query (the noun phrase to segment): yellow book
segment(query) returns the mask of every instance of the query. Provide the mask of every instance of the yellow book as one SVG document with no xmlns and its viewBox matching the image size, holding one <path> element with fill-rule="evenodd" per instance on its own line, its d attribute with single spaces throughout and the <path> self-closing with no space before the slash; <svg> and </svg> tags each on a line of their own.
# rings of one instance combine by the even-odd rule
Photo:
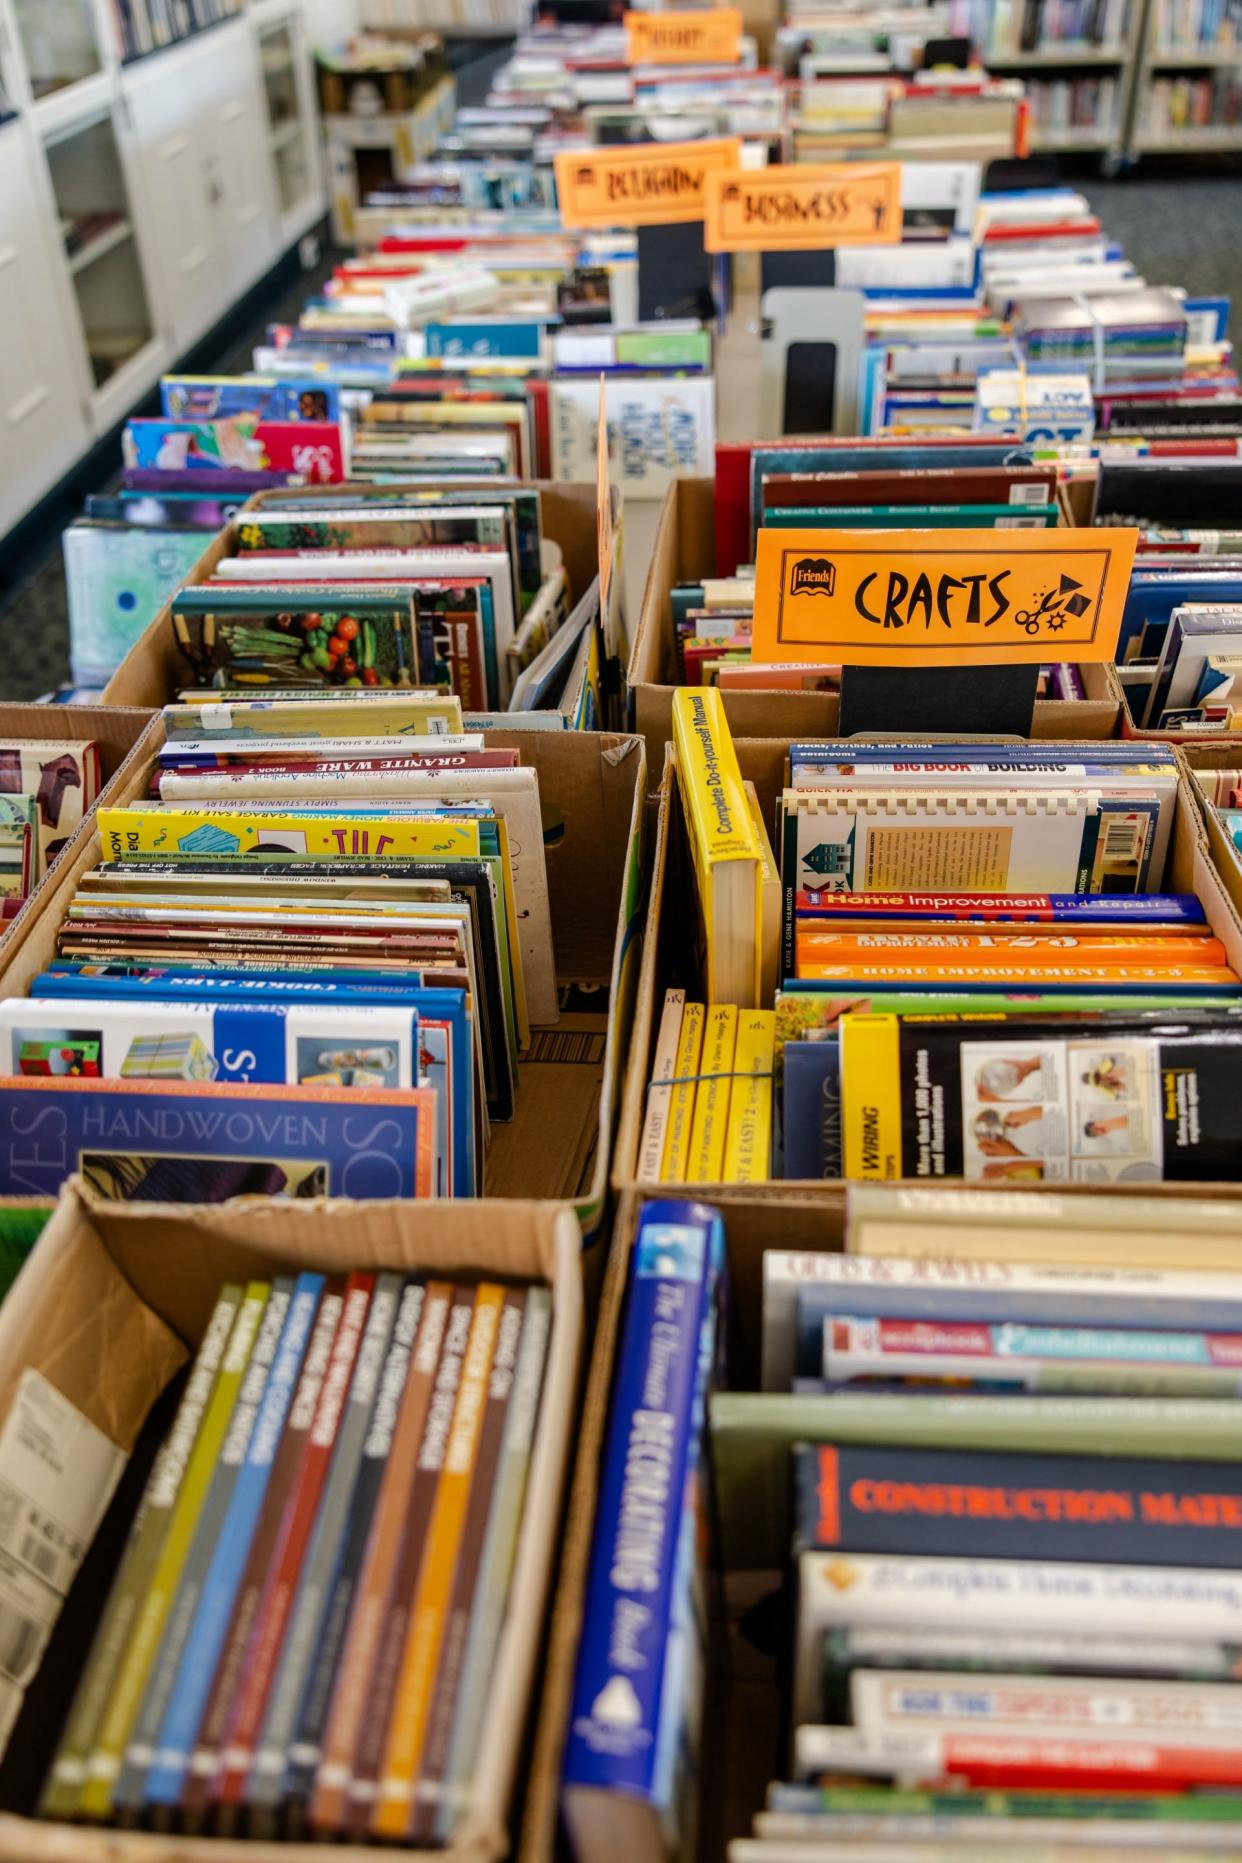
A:
<svg viewBox="0 0 1242 1863">
<path fill-rule="evenodd" d="M 848 1179 L 894 1179 L 902 1176 L 902 1123 L 900 1021 L 895 1015 L 846 1014 L 840 1021 L 840 1076 L 841 1080 L 843 1176 Z"/>
<path fill-rule="evenodd" d="M 757 948 L 758 966 L 756 982 L 756 1003 L 762 1006 L 773 1003 L 779 980 L 783 892 L 776 860 L 764 822 L 757 792 L 753 783 L 747 780 L 744 785 L 760 854 L 759 891 L 759 940 Z"/>
<path fill-rule="evenodd" d="M 350 814 L 348 810 L 268 812 L 205 806 L 180 809 L 154 805 L 101 809 L 97 828 L 105 861 L 152 855 L 167 858 L 198 854 L 247 854 L 259 851 L 291 852 L 314 856 L 369 859 L 404 858 L 435 860 L 478 859 L 480 845 L 478 823 L 468 819 Z"/>
<path fill-rule="evenodd" d="M 710 1000 L 735 1003 L 739 1008 L 755 1008 L 761 939 L 759 878 L 763 860 L 720 694 L 711 687 L 687 687 L 674 691 L 672 720 L 677 772 L 703 922 L 706 994 Z"/>
<path fill-rule="evenodd" d="M 684 1182 L 689 1155 L 696 1090 L 695 1081 L 699 1071 L 705 1020 L 704 1005 L 697 1003 L 686 1003 L 682 1015 L 681 1030 L 673 1079 L 678 1083 L 671 1088 L 669 1111 L 660 1175 L 663 1182 Z"/>
<path fill-rule="evenodd" d="M 483 1283 L 479 1286 L 453 1417 L 437 1488 L 403 1654 L 371 1827 L 373 1835 L 397 1839 L 407 1834 L 441 1646 L 450 1605 L 457 1562 L 487 1400 L 487 1388 L 505 1291 L 500 1285 Z"/>
<path fill-rule="evenodd" d="M 707 1007 L 698 1087 L 691 1130 L 687 1180 L 696 1183 L 715 1183 L 720 1182 L 724 1158 L 732 1071 L 739 1013 L 735 1005 L 714 1004 Z"/>
<path fill-rule="evenodd" d="M 728 1119 L 728 1131 L 722 1181 L 743 1183 L 768 1181 L 771 1171 L 772 1077 L 774 1057 L 775 1015 L 771 1010 L 758 1009 L 739 1014 Z"/>
</svg>

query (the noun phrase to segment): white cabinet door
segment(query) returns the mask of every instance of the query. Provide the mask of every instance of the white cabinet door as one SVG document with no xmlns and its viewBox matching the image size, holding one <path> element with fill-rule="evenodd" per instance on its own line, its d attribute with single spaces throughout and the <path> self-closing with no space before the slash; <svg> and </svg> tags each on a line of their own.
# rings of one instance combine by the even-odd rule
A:
<svg viewBox="0 0 1242 1863">
<path fill-rule="evenodd" d="M 274 187 L 267 141 L 266 112 L 255 45 L 244 21 L 203 38 L 194 70 L 194 84 L 207 118 L 205 133 L 211 154 L 221 264 L 228 277 L 230 298 L 236 298 L 253 285 L 278 256 Z"/>
<path fill-rule="evenodd" d="M 158 294 L 174 352 L 189 348 L 225 310 L 234 295 L 226 267 L 222 265 L 211 151 L 207 135 L 207 112 L 198 90 L 196 66 L 188 59 L 192 46 L 153 59 L 123 77 L 148 226 L 145 248 L 158 256 Z"/>
<path fill-rule="evenodd" d="M 0 374 L 0 536 L 18 521 L 86 449 L 90 436 L 80 390 L 76 352 L 81 346 L 78 331 L 68 332 L 63 315 L 61 292 L 53 271 L 40 212 L 44 190 L 36 185 L 32 151 L 23 124 L 13 121 L 0 126 Z"/>
</svg>

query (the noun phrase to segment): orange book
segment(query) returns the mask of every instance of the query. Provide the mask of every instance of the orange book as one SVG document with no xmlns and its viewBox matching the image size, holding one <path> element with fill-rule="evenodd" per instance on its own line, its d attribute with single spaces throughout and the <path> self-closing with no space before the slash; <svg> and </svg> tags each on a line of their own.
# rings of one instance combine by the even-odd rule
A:
<svg viewBox="0 0 1242 1863">
<path fill-rule="evenodd" d="M 917 985 L 929 983 L 991 983 L 1003 987 L 1020 983 L 1034 988 L 1051 983 L 1104 985 L 1122 983 L 1153 986 L 1152 969 L 1145 961 L 1131 965 L 1096 964 L 1085 960 L 1065 963 L 1043 962 L 1030 963 L 962 960 L 934 963 L 879 960 L 827 961 L 809 958 L 805 967 L 798 965 L 799 980 L 860 984 L 884 982 Z M 1172 964 L 1158 971 L 1159 988 L 1181 985 L 1222 988 L 1239 983 L 1238 975 L 1228 967 L 1196 967 Z"/>
<path fill-rule="evenodd" d="M 414 1796 L 444 1628 L 452 1592 L 459 1546 L 466 1517 L 486 1402 L 488 1381 L 505 1291 L 500 1285 L 479 1285 L 474 1315 L 419 1578 L 418 1590 L 410 1620 L 371 1827 L 373 1835 L 396 1839 L 406 1836 L 414 1810 Z"/>
<path fill-rule="evenodd" d="M 1094 966 L 1139 965 L 1149 968 L 1225 966 L 1227 958 L 1223 943 L 1216 936 L 1184 935 L 1151 936 L 1116 933 L 1108 936 L 1046 929 L 1035 931 L 962 927 L 940 930 L 920 928 L 869 930 L 800 924 L 795 937 L 798 976 L 811 974 L 804 966 L 815 963 L 846 963 L 892 959 L 903 963 L 1014 962 L 1025 964 L 1084 961 Z"/>
<path fill-rule="evenodd" d="M 329 1834 L 342 1825 L 347 1807 L 354 1753 L 370 1703 L 370 1688 L 386 1607 L 405 1532 L 407 1508 L 433 1384 L 456 1290 L 444 1283 L 432 1282 L 428 1287 L 401 1397 L 372 1421 L 372 1429 L 383 1426 L 390 1439 L 389 1458 L 355 1592 L 348 1632 L 339 1667 L 308 1815 L 312 1828 Z"/>
</svg>

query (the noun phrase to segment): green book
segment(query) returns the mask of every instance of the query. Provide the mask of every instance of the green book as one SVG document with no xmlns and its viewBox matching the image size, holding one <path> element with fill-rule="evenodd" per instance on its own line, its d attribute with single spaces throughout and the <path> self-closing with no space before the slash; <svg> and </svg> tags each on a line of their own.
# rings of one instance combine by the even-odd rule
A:
<svg viewBox="0 0 1242 1863">
<path fill-rule="evenodd" d="M 1041 506 L 1016 506 L 1007 504 L 955 505 L 773 507 L 764 509 L 761 522 L 764 528 L 823 529 L 1043 529 L 1056 527 L 1058 516 L 1057 506 L 1051 503 Z"/>
<path fill-rule="evenodd" d="M 725 1570 L 783 1569 L 788 1558 L 790 1452 L 797 1444 L 822 1442 L 986 1450 L 1242 1462 L 1237 1400 L 1109 1397 L 1013 1396 L 937 1392 L 800 1394 L 723 1392 L 712 1395 L 711 1446 Z"/>
<path fill-rule="evenodd" d="M 8 1291 L 51 1215 L 51 1206 L 39 1207 L 33 1203 L 27 1206 L 18 1201 L 0 1208 L 0 1299 Z"/>
<path fill-rule="evenodd" d="M 293 1282 L 250 1284 L 242 1301 L 165 1535 L 128 1638 L 95 1737 L 77 1807 L 78 1816 L 104 1820 L 110 1813 L 114 1788 L 129 1737 L 199 1519 L 262 1323 L 285 1313 Z"/>
<path fill-rule="evenodd" d="M 232 1336 L 245 1293 L 241 1285 L 228 1285 L 222 1291 L 193 1364 L 173 1424 L 158 1453 L 132 1525 L 125 1552 L 92 1645 L 41 1801 L 41 1816 L 67 1819 L 76 1813 L 89 1759 L 141 1600 L 155 1572 L 191 1456 L 212 1397 L 219 1384 L 226 1347 Z"/>
</svg>

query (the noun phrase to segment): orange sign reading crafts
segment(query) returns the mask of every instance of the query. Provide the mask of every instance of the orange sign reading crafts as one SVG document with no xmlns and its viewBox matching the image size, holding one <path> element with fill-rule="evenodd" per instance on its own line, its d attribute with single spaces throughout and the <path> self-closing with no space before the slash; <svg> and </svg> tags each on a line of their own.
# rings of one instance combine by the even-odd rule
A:
<svg viewBox="0 0 1242 1863">
<path fill-rule="evenodd" d="M 1114 654 L 1135 552 L 1136 531 L 1122 528 L 1066 529 L 1031 531 L 849 531 L 764 529 L 758 533 L 752 651 L 756 662 L 903 666 L 1110 661 Z"/>
<path fill-rule="evenodd" d="M 740 58 L 743 23 L 741 10 L 731 7 L 669 10 L 661 12 L 629 11 L 623 16 L 627 39 L 627 60 L 631 64 L 735 63 Z"/>
<path fill-rule="evenodd" d="M 741 142 L 735 137 L 694 142 L 595 147 L 557 152 L 555 162 L 558 210 L 564 227 L 575 229 L 671 224 L 703 220 L 707 176 L 719 170 L 739 167 Z"/>
<path fill-rule="evenodd" d="M 902 235 L 901 166 L 897 163 L 772 166 L 764 170 L 717 173 L 709 176 L 704 244 L 709 252 L 826 249 L 849 244 L 899 243 Z"/>
</svg>

